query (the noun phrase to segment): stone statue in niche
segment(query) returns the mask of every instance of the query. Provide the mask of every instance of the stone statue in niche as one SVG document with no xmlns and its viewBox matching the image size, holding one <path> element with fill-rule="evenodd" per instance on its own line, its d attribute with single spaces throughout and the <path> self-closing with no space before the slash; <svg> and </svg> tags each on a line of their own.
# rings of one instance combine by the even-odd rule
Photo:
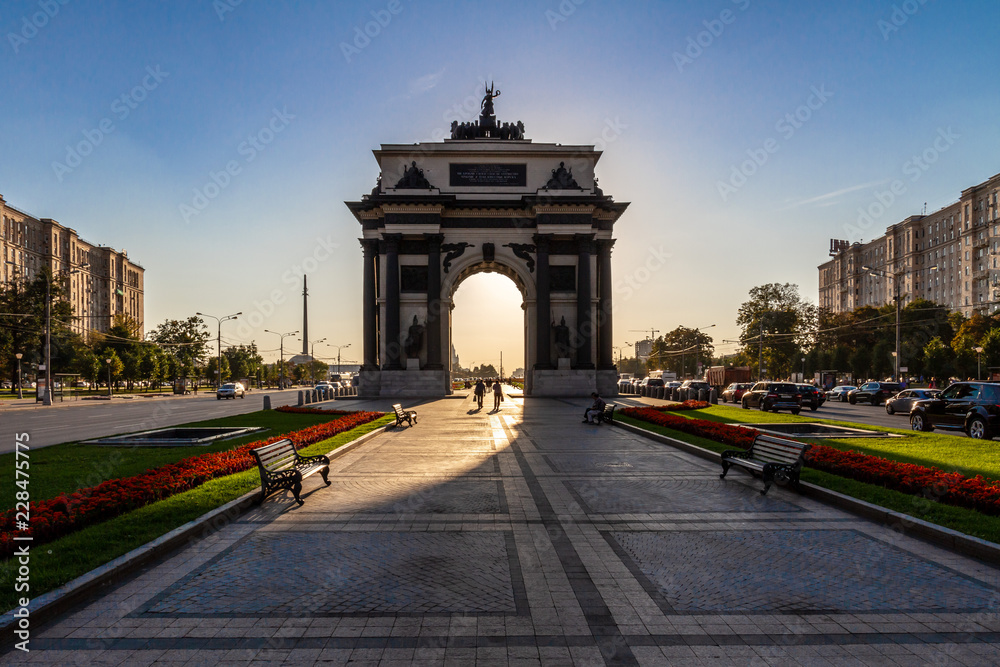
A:
<svg viewBox="0 0 1000 667">
<path fill-rule="evenodd" d="M 568 171 L 565 167 L 564 162 L 560 162 L 559 167 L 552 170 L 552 176 L 546 184 L 544 189 L 580 189 L 580 187 L 573 177 L 571 167 Z"/>
<path fill-rule="evenodd" d="M 570 342 L 569 328 L 566 324 L 564 315 L 559 324 L 553 324 L 552 327 L 554 331 L 555 339 L 555 346 L 558 358 L 565 358 L 569 357 L 571 349 Z"/>
<path fill-rule="evenodd" d="M 424 331 L 424 326 L 419 324 L 417 316 L 414 315 L 412 324 L 409 328 L 407 337 L 405 341 L 405 351 L 408 358 L 418 358 L 422 347 Z"/>
<path fill-rule="evenodd" d="M 411 161 L 411 166 L 405 169 L 402 177 L 396 184 L 396 189 L 431 189 L 433 187 L 425 177 L 423 170 L 417 167 L 415 161 Z"/>
</svg>

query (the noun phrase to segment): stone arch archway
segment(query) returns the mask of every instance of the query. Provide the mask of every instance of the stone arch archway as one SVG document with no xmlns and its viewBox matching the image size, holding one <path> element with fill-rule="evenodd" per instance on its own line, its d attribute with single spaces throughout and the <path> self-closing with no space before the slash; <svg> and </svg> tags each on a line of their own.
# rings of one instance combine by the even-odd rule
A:
<svg viewBox="0 0 1000 667">
<path fill-rule="evenodd" d="M 471 258 L 452 272 L 442 286 L 442 297 L 443 313 L 448 313 L 448 322 L 444 328 L 443 341 L 449 351 L 453 349 L 453 338 L 455 305 L 455 295 L 466 280 L 474 276 L 484 274 L 497 274 L 506 277 L 518 291 L 521 297 L 520 307 L 522 312 L 523 328 L 521 338 L 523 354 L 518 364 L 525 369 L 532 368 L 529 360 L 530 344 L 530 317 L 534 317 L 535 284 L 529 271 L 525 274 L 526 266 L 509 265 L 501 261 L 487 262 Z M 530 374 L 526 371 L 526 392 L 531 391 L 527 385 L 531 382 Z"/>
<path fill-rule="evenodd" d="M 451 393 L 450 312 L 454 291 L 465 278 L 486 270 L 508 275 L 522 293 L 525 318 L 526 395 L 586 395 L 595 389 L 606 395 L 616 394 L 617 376 L 613 360 L 611 255 L 614 223 L 628 207 L 603 194 L 593 174 L 601 153 L 590 146 L 531 143 L 520 134 L 468 137 L 469 129 L 456 126 L 457 139 L 411 145 L 384 145 L 374 152 L 381 172 L 373 192 L 347 205 L 361 225 L 364 262 L 362 396 L 431 396 Z"/>
</svg>

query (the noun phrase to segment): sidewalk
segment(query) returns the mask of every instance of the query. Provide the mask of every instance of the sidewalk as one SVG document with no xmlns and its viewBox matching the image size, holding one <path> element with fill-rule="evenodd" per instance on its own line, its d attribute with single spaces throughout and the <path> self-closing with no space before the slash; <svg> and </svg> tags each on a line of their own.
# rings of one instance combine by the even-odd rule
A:
<svg viewBox="0 0 1000 667">
<path fill-rule="evenodd" d="M 74 611 L 32 632 L 31 652 L 4 655 L 4 664 L 95 665 L 394 664 L 628 665 L 701 664 L 996 664 L 1000 651 L 1000 570 L 904 536 L 776 486 L 762 498 L 759 483 L 737 470 L 720 481 L 718 466 L 615 427 L 580 424 L 585 400 L 507 398 L 498 414 L 476 409 L 471 397 L 418 404 L 419 425 L 392 429 L 331 463 L 330 488 L 314 475 L 304 483 L 304 507 L 282 493 L 202 541 L 190 545 Z"/>
</svg>

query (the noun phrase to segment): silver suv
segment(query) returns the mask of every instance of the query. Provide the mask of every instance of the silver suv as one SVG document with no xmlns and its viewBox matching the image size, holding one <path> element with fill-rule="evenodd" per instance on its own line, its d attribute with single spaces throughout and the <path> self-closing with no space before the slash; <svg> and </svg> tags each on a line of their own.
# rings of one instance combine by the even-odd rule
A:
<svg viewBox="0 0 1000 667">
<path fill-rule="evenodd" d="M 245 398 L 245 390 L 241 383 L 225 383 L 217 391 L 217 400 L 232 398 L 234 399 L 238 396 L 241 398 Z"/>
</svg>

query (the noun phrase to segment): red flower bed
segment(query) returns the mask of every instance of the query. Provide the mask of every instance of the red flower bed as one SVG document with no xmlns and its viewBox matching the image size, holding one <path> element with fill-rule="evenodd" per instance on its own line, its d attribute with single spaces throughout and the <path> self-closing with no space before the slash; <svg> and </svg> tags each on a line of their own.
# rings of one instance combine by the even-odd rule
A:
<svg viewBox="0 0 1000 667">
<path fill-rule="evenodd" d="M 30 534 L 35 545 L 46 543 L 87 526 L 98 523 L 198 486 L 212 479 L 251 469 L 257 464 L 250 452 L 256 448 L 288 437 L 298 450 L 384 416 L 381 412 L 344 413 L 341 418 L 287 434 L 245 444 L 232 450 L 194 456 L 131 477 L 111 480 L 48 500 L 30 502 L 30 531 L 18 531 L 17 508 L 8 510 L 0 516 L 0 557 L 10 557 L 15 549 L 14 535 Z"/>
<path fill-rule="evenodd" d="M 668 414 L 671 411 L 696 409 L 692 407 L 682 407 L 689 404 L 707 408 L 708 403 L 701 403 L 693 401 L 686 402 L 675 406 L 659 407 L 623 408 L 620 412 L 626 416 L 693 435 L 703 437 L 744 449 L 748 449 L 752 444 L 754 437 L 758 434 L 755 430 L 730 426 L 715 422 L 698 419 L 691 419 Z"/>
<path fill-rule="evenodd" d="M 976 510 L 990 515 L 1000 515 L 1000 481 L 987 479 L 980 475 L 970 478 L 956 472 L 946 472 L 938 468 L 898 462 L 853 451 L 846 452 L 824 445 L 814 445 L 807 454 L 806 462 L 812 468 L 906 493 L 923 496 L 940 502 Z"/>
<path fill-rule="evenodd" d="M 970 478 L 956 472 L 946 472 L 937 468 L 898 462 L 853 451 L 842 451 L 826 445 L 814 445 L 806 454 L 806 463 L 811 468 L 890 489 L 921 496 L 943 503 L 973 509 L 989 515 L 1000 515 L 1000 482 L 978 476 Z M 621 413 L 630 417 L 693 435 L 703 437 L 748 450 L 757 431 L 699 419 L 688 419 L 668 414 L 670 408 L 683 410 L 698 409 L 691 407 L 683 407 L 678 405 L 664 408 L 624 408 Z"/>
<path fill-rule="evenodd" d="M 281 406 L 275 409 L 275 411 L 280 412 L 297 414 L 342 415 L 353 414 L 353 411 L 335 410 L 327 410 L 315 408 L 292 406 Z"/>
<path fill-rule="evenodd" d="M 682 411 L 704 409 L 710 407 L 710 403 L 703 401 L 691 400 L 687 400 L 682 402 L 665 406 L 656 406 L 651 408 L 660 411 Z"/>
</svg>

